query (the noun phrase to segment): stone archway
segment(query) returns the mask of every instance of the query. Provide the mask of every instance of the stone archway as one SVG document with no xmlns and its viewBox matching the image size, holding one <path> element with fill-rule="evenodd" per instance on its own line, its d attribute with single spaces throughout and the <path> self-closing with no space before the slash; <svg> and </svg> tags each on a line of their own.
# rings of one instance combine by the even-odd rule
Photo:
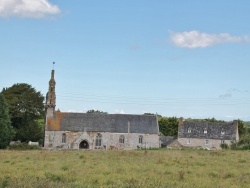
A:
<svg viewBox="0 0 250 188">
<path fill-rule="evenodd" d="M 81 141 L 79 145 L 79 149 L 89 149 L 89 145 L 88 141 L 84 140 L 82 141 Z"/>
</svg>

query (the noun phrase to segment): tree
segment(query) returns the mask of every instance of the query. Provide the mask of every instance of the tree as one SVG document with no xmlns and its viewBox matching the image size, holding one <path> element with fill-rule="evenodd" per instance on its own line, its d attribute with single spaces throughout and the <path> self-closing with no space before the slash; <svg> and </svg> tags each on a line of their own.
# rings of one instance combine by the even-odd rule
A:
<svg viewBox="0 0 250 188">
<path fill-rule="evenodd" d="M 3 89 L 2 93 L 4 94 L 7 102 L 9 106 L 9 111 L 11 119 L 12 125 L 16 131 L 15 140 L 18 140 L 26 142 L 31 141 L 36 141 L 42 139 L 43 134 L 37 122 L 38 119 L 43 119 L 44 115 L 44 103 L 43 105 L 44 98 L 42 94 L 38 92 L 30 85 L 23 83 L 19 84 L 14 84 L 12 87 Z"/>
<path fill-rule="evenodd" d="M 238 129 L 239 135 L 240 137 L 248 133 L 247 128 L 245 125 L 245 124 L 242 120 L 238 119 Z"/>
<path fill-rule="evenodd" d="M 158 119 L 161 119 L 162 117 L 162 116 L 156 113 L 157 114 L 151 113 L 145 113 L 142 115 L 153 115 L 157 116 Z"/>
<path fill-rule="evenodd" d="M 185 121 L 200 122 L 214 122 L 223 123 L 226 121 L 222 120 L 218 120 L 213 117 L 213 118 L 198 119 L 187 118 Z"/>
<path fill-rule="evenodd" d="M 178 132 L 178 125 L 179 123 L 177 118 L 176 117 L 172 117 L 166 118 L 168 117 L 163 117 L 158 120 L 158 122 L 160 131 L 163 135 L 168 136 L 177 136 Z"/>
<path fill-rule="evenodd" d="M 93 110 L 89 110 L 85 113 L 90 114 L 94 113 L 97 114 L 109 114 L 106 112 L 101 111 L 97 110 L 95 110 L 91 109 Z"/>
<path fill-rule="evenodd" d="M 8 107 L 5 99 L 3 94 L 1 92 L 0 95 L 0 149 L 3 149 L 7 147 L 12 139 L 14 137 L 15 133 L 14 129 L 11 127 L 11 123 L 9 115 Z"/>
</svg>

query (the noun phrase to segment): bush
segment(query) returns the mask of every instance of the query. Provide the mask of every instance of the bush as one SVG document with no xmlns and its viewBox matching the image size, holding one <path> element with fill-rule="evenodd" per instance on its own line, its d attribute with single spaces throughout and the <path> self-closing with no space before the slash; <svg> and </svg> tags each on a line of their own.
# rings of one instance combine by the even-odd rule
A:
<svg viewBox="0 0 250 188">
<path fill-rule="evenodd" d="M 229 149 L 229 148 L 228 144 L 224 143 L 219 146 L 223 149 Z"/>
<path fill-rule="evenodd" d="M 245 150 L 250 150 L 250 144 L 247 144 L 243 146 L 242 149 Z"/>
<path fill-rule="evenodd" d="M 40 146 L 34 145 L 29 145 L 26 143 L 18 143 L 20 144 L 16 144 L 8 146 L 8 149 L 13 150 L 39 150 L 42 148 Z"/>
<path fill-rule="evenodd" d="M 232 143 L 230 147 L 230 149 L 235 150 L 239 149 L 238 148 L 237 144 L 236 143 Z"/>
<path fill-rule="evenodd" d="M 250 150 L 250 135 L 248 134 L 243 134 L 245 135 L 241 135 L 241 137 L 238 143 L 232 143 L 231 148 L 233 150 Z"/>
</svg>

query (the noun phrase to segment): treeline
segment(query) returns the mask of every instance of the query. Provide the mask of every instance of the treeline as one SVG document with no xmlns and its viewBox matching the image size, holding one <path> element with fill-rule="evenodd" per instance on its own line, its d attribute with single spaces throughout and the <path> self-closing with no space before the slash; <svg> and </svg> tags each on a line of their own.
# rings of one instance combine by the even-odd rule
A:
<svg viewBox="0 0 250 188">
<path fill-rule="evenodd" d="M 10 141 L 14 140 L 16 141 L 18 140 L 22 142 L 37 141 L 41 144 L 43 143 L 44 131 L 44 120 L 45 116 L 44 97 L 43 95 L 30 85 L 24 83 L 20 84 L 15 84 L 8 88 L 3 88 L 0 94 L 0 149 L 5 148 L 9 145 Z M 178 117 L 164 117 L 160 115 L 156 114 L 158 118 L 159 129 L 161 133 L 166 136 L 178 136 Z M 240 138 L 240 141 L 233 146 L 237 149 L 250 149 L 250 122 L 243 122 L 242 120 L 238 120 L 238 126 Z M 216 120 L 215 118 L 207 119 L 192 119 L 190 118 L 186 121 L 201 121 L 224 122 L 220 120 Z M 96 110 L 90 110 L 85 113 L 92 113 L 107 114 L 107 112 Z M 149 113 L 145 113 L 145 115 L 153 115 L 155 114 Z"/>
<path fill-rule="evenodd" d="M 24 142 L 35 141 L 39 141 L 41 145 L 43 143 L 44 129 L 44 118 L 45 112 L 44 103 L 44 97 L 41 93 L 37 91 L 30 85 L 22 83 L 23 84 L 15 84 L 8 88 L 3 88 L 0 94 L 0 148 L 2 149 L 7 147 L 12 140 Z"/>
</svg>

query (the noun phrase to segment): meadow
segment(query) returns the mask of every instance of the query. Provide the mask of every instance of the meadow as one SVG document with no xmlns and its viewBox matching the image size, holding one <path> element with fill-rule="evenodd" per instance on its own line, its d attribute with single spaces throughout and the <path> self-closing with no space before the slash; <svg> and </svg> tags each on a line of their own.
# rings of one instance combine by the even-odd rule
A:
<svg viewBox="0 0 250 188">
<path fill-rule="evenodd" d="M 26 151 L 6 150 L 0 150 L 0 187 L 83 187 L 172 187 L 218 187 L 222 188 L 231 187 L 250 187 L 250 151 L 243 151 L 225 150 L 217 151 L 195 150 L 144 150 L 122 151 L 89 151 L 85 150 L 73 151 L 59 151 L 37 150 Z"/>
</svg>

